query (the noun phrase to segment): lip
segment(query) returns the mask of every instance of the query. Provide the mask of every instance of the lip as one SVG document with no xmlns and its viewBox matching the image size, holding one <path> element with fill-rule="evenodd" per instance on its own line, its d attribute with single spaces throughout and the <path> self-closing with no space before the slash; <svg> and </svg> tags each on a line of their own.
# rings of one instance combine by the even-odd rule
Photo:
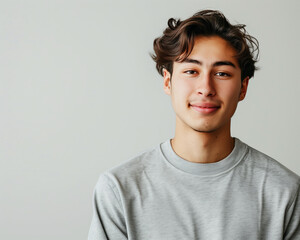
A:
<svg viewBox="0 0 300 240">
<path fill-rule="evenodd" d="M 194 110 L 200 113 L 206 113 L 204 114 L 212 113 L 216 111 L 220 108 L 220 106 L 215 104 L 209 103 L 200 103 L 198 104 L 190 104 L 190 107 Z"/>
</svg>

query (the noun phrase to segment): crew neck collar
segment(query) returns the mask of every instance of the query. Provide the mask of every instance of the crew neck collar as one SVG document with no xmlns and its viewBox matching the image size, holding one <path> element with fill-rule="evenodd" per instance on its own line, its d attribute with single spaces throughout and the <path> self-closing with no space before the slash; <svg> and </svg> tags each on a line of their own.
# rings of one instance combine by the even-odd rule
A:
<svg viewBox="0 0 300 240">
<path fill-rule="evenodd" d="M 217 162 L 213 163 L 196 163 L 188 161 L 182 158 L 175 153 L 171 145 L 171 139 L 168 140 L 160 145 L 161 150 L 166 160 L 172 165 L 176 168 L 180 170 L 191 174 L 205 176 L 211 176 L 220 174 L 225 172 L 231 169 L 237 165 L 243 158 L 247 151 L 247 145 L 245 144 L 237 138 L 234 138 L 235 142 L 234 147 L 232 151 L 228 156 L 221 160 Z"/>
</svg>

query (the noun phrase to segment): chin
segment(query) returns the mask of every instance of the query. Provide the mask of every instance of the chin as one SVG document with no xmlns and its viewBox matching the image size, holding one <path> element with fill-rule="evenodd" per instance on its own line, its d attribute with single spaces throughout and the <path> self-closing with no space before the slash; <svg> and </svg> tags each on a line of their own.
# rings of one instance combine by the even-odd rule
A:
<svg viewBox="0 0 300 240">
<path fill-rule="evenodd" d="M 198 123 L 190 124 L 190 128 L 197 132 L 202 133 L 212 133 L 220 131 L 225 126 L 217 124 L 216 122 L 214 123 L 211 121 L 205 121 L 201 123 L 202 124 Z"/>
<path fill-rule="evenodd" d="M 211 125 L 211 124 L 205 123 L 207 124 L 198 124 L 190 125 L 190 128 L 197 132 L 207 133 L 211 133 L 216 131 L 218 128 L 214 126 Z"/>
<path fill-rule="evenodd" d="M 206 128 L 208 129 L 202 128 L 191 128 L 195 131 L 201 133 L 211 133 L 216 132 L 217 129 L 212 129 Z"/>
</svg>

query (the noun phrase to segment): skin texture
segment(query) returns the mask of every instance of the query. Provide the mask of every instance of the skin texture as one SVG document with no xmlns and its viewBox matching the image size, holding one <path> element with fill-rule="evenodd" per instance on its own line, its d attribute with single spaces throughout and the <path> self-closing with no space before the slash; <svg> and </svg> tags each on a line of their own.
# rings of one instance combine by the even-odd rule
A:
<svg viewBox="0 0 300 240">
<path fill-rule="evenodd" d="M 234 141 L 230 133 L 231 119 L 235 111 L 239 101 L 243 100 L 246 94 L 249 78 L 241 79 L 241 70 L 235 57 L 236 51 L 230 46 L 228 42 L 217 36 L 211 37 L 196 37 L 193 50 L 185 62 L 174 62 L 172 75 L 166 70 L 164 70 L 164 90 L 166 94 L 170 95 L 172 103 L 176 116 L 176 123 L 175 136 L 171 141 L 174 151 L 183 158 L 189 161 L 203 163 L 207 163 L 216 162 L 226 157 L 232 150 L 234 146 Z"/>
</svg>

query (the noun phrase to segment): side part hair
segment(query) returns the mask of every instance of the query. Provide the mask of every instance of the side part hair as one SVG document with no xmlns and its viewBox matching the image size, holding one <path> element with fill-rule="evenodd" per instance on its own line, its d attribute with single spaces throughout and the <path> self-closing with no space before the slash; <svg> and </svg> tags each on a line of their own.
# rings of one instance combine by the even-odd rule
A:
<svg viewBox="0 0 300 240">
<path fill-rule="evenodd" d="M 180 62 L 185 60 L 189 56 L 193 49 L 195 37 L 200 36 L 219 36 L 228 42 L 236 51 L 236 57 L 241 69 L 241 81 L 246 77 L 252 78 L 256 69 L 255 63 L 258 61 L 259 45 L 257 39 L 249 35 L 246 30 L 244 24 L 240 24 L 232 25 L 221 12 L 214 10 L 204 10 L 199 12 L 198 12 L 191 17 L 183 21 L 172 18 L 168 19 L 168 26 L 164 31 L 162 36 L 155 39 L 153 44 L 154 52 L 151 56 L 156 63 L 156 70 L 163 76 L 163 69 L 165 69 L 172 74 L 174 61 Z"/>
</svg>

